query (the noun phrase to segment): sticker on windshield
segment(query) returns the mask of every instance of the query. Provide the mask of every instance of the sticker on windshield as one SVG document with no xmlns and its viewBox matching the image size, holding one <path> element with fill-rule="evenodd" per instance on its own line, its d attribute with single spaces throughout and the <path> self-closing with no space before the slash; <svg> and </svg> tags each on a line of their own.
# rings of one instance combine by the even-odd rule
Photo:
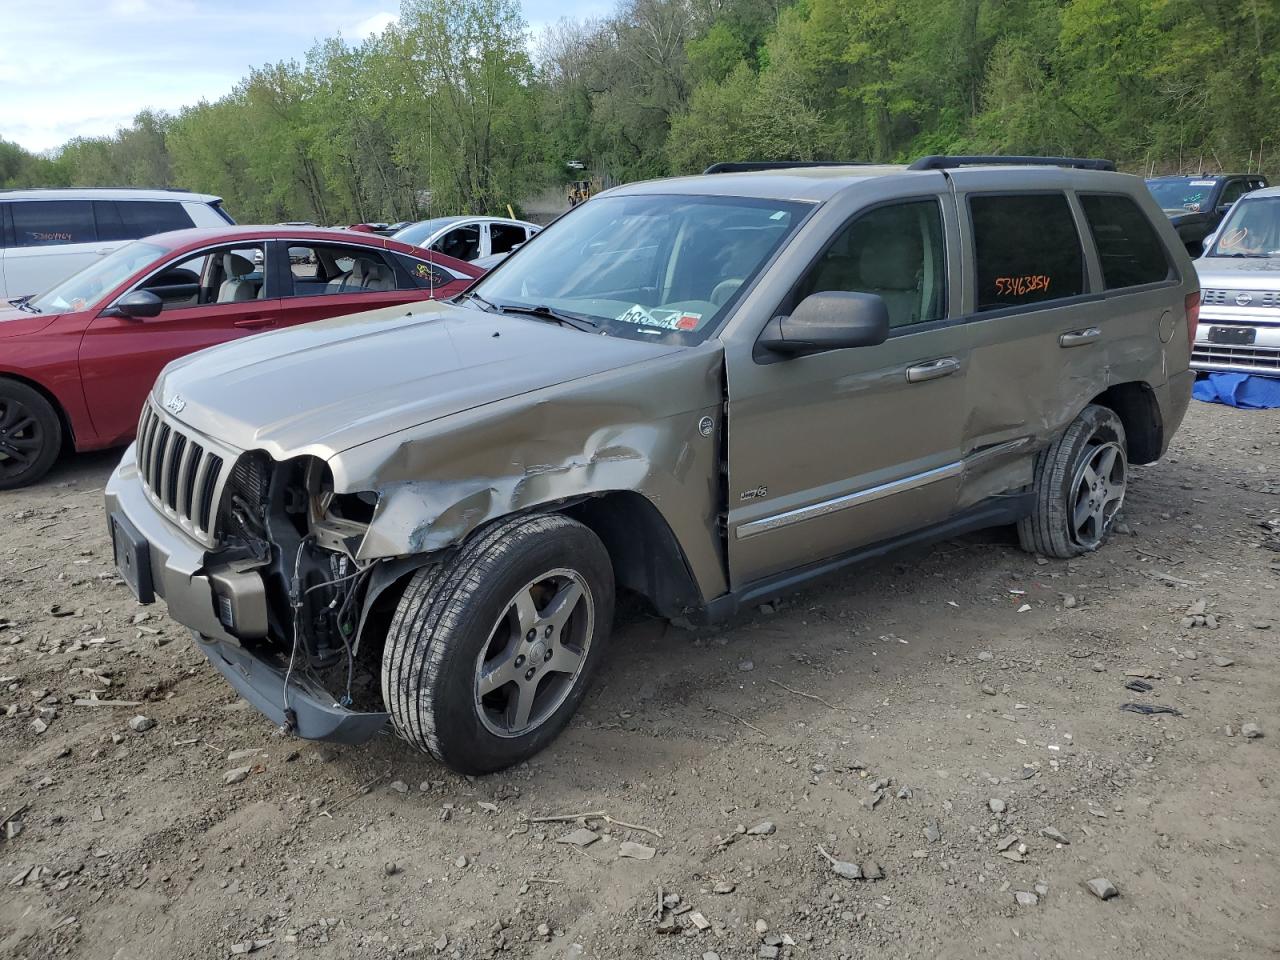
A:
<svg viewBox="0 0 1280 960">
<path fill-rule="evenodd" d="M 1190 186 L 1207 186 L 1211 187 L 1215 185 L 1215 181 L 1197 180 L 1199 181 L 1190 181 Z"/>
<path fill-rule="evenodd" d="M 696 329 L 701 321 L 703 314 L 683 311 L 667 310 L 650 310 L 640 305 L 634 305 L 623 313 L 615 318 L 619 322 L 670 330 L 688 331 Z"/>
</svg>

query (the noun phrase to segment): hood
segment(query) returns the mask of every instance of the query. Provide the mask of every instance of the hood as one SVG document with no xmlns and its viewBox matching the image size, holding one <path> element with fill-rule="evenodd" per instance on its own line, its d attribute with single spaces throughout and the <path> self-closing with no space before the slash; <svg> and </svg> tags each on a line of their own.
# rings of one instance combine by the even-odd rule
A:
<svg viewBox="0 0 1280 960">
<path fill-rule="evenodd" d="M 63 314 L 56 313 L 36 314 L 5 305 L 0 311 L 0 339 L 34 333 L 44 329 L 55 319 Z"/>
<path fill-rule="evenodd" d="M 1280 257 L 1261 258 L 1205 256 L 1195 260 L 1195 266 L 1202 288 L 1219 286 L 1232 287 L 1247 285 L 1247 289 L 1280 290 Z"/>
<path fill-rule="evenodd" d="M 382 309 L 247 338 L 194 354 L 168 365 L 157 382 L 154 395 L 176 418 L 199 432 L 240 449 L 262 448 L 278 460 L 307 453 L 327 458 L 342 450 L 468 409 L 677 351 L 682 348 L 596 335 L 529 318 L 502 316 L 447 304 L 430 302 Z"/>
</svg>

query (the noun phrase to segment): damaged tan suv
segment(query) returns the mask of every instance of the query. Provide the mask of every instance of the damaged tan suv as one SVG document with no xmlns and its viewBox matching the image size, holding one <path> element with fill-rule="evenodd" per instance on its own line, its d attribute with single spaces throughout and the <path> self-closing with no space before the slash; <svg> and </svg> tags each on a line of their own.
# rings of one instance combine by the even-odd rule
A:
<svg viewBox="0 0 1280 960">
<path fill-rule="evenodd" d="M 1024 547 L 1047 557 L 1067 558 L 1100 546 L 1123 503 L 1130 465 L 1159 459 L 1186 411 L 1193 376 L 1187 369 L 1198 309 L 1197 276 L 1177 236 L 1139 178 L 1114 173 L 1105 161 L 931 157 L 906 167 L 737 165 L 738 171 L 636 184 L 607 191 L 564 216 L 453 302 L 391 307 L 234 342 L 172 363 L 156 382 L 133 445 L 110 480 L 105 502 L 120 572 L 142 603 L 160 596 L 231 685 L 274 722 L 303 737 L 360 743 L 386 726 L 456 770 L 478 774 L 512 765 L 547 745 L 569 721 L 608 647 L 617 589 L 638 593 L 664 616 L 696 623 L 723 620 L 744 605 L 893 547 L 990 525 L 1015 524 Z"/>
</svg>

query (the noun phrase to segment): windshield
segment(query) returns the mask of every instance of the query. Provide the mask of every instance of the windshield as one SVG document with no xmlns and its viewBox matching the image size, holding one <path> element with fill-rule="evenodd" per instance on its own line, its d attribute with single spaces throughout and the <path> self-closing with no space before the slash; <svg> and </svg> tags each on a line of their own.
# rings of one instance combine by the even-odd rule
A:
<svg viewBox="0 0 1280 960">
<path fill-rule="evenodd" d="M 1213 257 L 1280 257 L 1280 197 L 1260 197 L 1238 201 L 1218 233 L 1216 241 L 1207 255 Z"/>
<path fill-rule="evenodd" d="M 683 345 L 700 342 L 715 328 L 737 297 L 803 218 L 810 206 L 795 202 L 707 196 L 647 195 L 594 198 L 557 221 L 471 290 L 495 309 L 542 307 L 588 319 L 604 334 Z"/>
<path fill-rule="evenodd" d="M 1147 180 L 1147 186 L 1163 210 L 1176 211 L 1201 212 L 1209 202 L 1217 181 L 1210 179 L 1200 179 L 1189 177 L 1173 177 Z"/>
<path fill-rule="evenodd" d="M 411 245 L 420 246 L 431 236 L 440 229 L 452 223 L 461 221 L 463 217 L 444 217 L 427 220 L 412 224 L 393 234 L 391 238 Z"/>
<path fill-rule="evenodd" d="M 63 313 L 81 310 L 92 305 L 132 275 L 168 252 L 165 248 L 140 241 L 136 241 L 123 246 L 60 283 L 47 292 L 31 299 L 28 305 L 43 313 Z"/>
</svg>

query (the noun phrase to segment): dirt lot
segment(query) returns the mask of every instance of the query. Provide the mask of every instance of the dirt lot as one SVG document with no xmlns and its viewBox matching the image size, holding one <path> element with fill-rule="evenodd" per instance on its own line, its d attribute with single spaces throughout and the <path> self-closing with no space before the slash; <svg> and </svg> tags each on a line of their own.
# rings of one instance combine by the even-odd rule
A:
<svg viewBox="0 0 1280 960">
<path fill-rule="evenodd" d="M 0 957 L 114 958 L 431 956 L 746 958 L 930 957 L 1247 958 L 1280 956 L 1280 415 L 1195 405 L 1168 459 L 1136 473 L 1120 534 L 1101 553 L 1067 564 L 1022 555 L 1000 531 L 865 566 L 710 632 L 691 634 L 633 614 L 621 625 L 600 683 L 559 743 L 525 767 L 483 780 L 456 777 L 389 736 L 362 750 L 285 739 L 236 698 L 158 606 L 139 610 L 113 575 L 98 493 L 115 457 L 78 458 L 36 489 L 0 495 L 0 820 L 22 807 L 20 833 L 0 842 Z M 580 849 L 557 841 L 583 824 L 528 819 L 585 812 L 598 840 Z M 817 850 L 827 853 L 884 879 L 845 879 Z M 1122 712 L 1124 702 L 1172 705 L 1182 716 Z M 94 689 L 100 699 L 141 701 L 141 707 L 75 706 Z M 1184 626 L 1187 609 L 1201 599 L 1213 624 Z M 1106 877 L 1120 892 L 1104 903 L 1084 887 Z M 650 860 L 620 856 L 624 840 L 657 850 Z M 1151 693 L 1124 689 L 1134 672 L 1149 678 Z M 252 767 L 242 783 L 224 784 L 228 770 Z M 129 728 L 136 715 L 156 722 L 141 733 Z"/>
</svg>

